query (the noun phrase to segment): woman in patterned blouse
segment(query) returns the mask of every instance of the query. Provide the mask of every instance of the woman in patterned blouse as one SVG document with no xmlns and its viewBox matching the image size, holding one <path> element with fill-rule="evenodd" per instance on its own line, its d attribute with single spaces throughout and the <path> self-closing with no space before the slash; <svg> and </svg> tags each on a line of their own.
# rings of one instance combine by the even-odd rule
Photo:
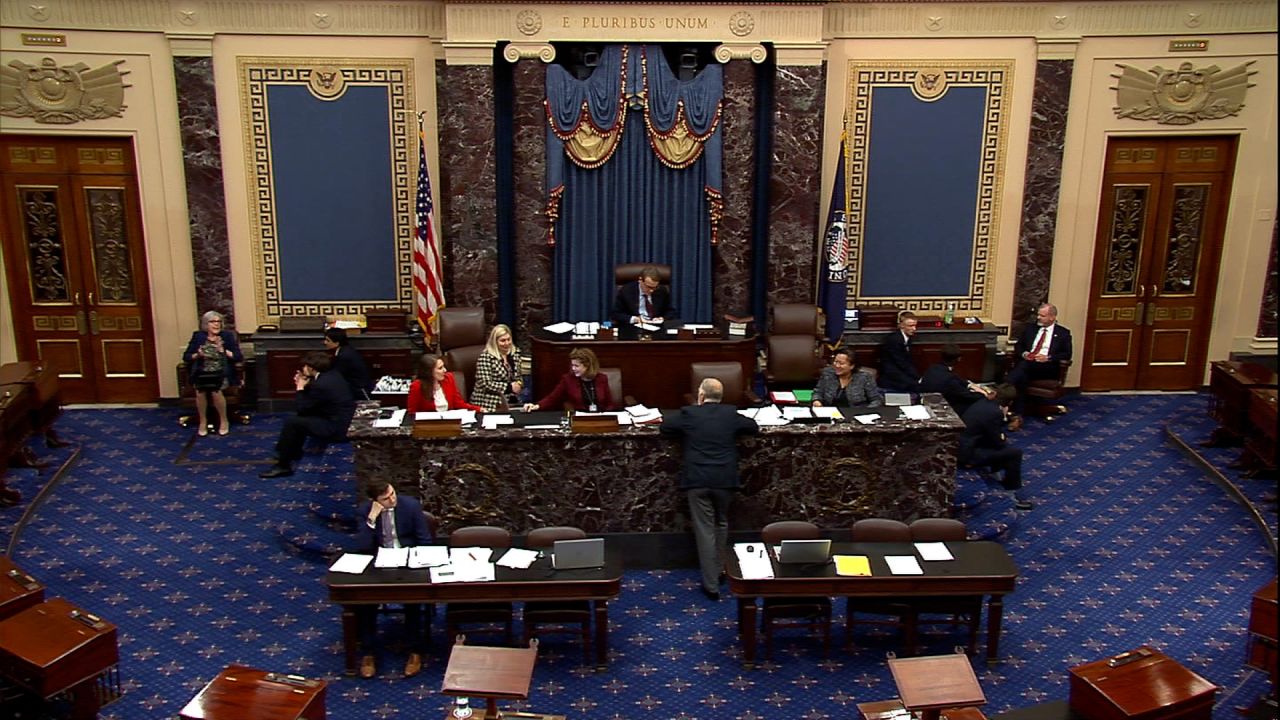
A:
<svg viewBox="0 0 1280 720">
<path fill-rule="evenodd" d="M 471 402 L 483 408 L 487 412 L 493 412 L 518 405 L 523 388 L 522 377 L 520 373 L 521 362 L 519 352 L 515 347 L 511 331 L 507 325 L 499 324 L 492 329 L 485 346 L 477 361 L 475 377 L 475 387 L 471 394 Z"/>
</svg>

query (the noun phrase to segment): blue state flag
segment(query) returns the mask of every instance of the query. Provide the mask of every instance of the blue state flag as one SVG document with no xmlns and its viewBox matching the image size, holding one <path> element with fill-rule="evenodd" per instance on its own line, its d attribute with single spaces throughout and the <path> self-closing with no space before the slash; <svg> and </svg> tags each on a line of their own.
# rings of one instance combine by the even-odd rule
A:
<svg viewBox="0 0 1280 720">
<path fill-rule="evenodd" d="M 839 151 L 839 158 L 832 190 L 829 216 L 824 243 L 824 262 L 818 285 L 818 302 L 825 312 L 827 341 L 833 345 L 838 344 L 845 328 L 845 308 L 847 295 L 848 263 L 849 252 L 846 229 L 847 200 L 845 174 L 846 141 L 842 135 Z"/>
</svg>

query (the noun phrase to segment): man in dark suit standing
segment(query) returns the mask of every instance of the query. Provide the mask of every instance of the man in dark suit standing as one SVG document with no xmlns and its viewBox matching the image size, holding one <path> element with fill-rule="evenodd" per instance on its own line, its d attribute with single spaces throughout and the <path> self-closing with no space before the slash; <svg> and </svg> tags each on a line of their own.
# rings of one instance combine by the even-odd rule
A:
<svg viewBox="0 0 1280 720">
<path fill-rule="evenodd" d="M 326 349 L 333 352 L 333 368 L 348 382 L 353 400 L 369 400 L 373 383 L 368 365 L 358 350 L 350 346 L 348 335 L 344 328 L 327 328 L 323 336 Z"/>
<path fill-rule="evenodd" d="M 263 478 L 275 478 L 293 475 L 293 464 L 301 458 L 307 437 L 315 437 L 323 441 L 338 441 L 344 438 L 354 414 L 354 404 L 347 381 L 339 373 L 331 371 L 331 358 L 325 351 L 312 351 L 305 356 L 302 367 L 295 375 L 297 414 L 285 421 L 276 445 L 276 463 L 272 468 L 259 474 Z"/>
<path fill-rule="evenodd" d="M 917 320 L 914 314 L 909 311 L 903 311 L 899 316 L 897 329 L 886 334 L 881 342 L 879 384 L 886 390 L 896 392 L 918 392 L 919 377 L 910 353 L 910 343 L 917 329 Z"/>
<path fill-rule="evenodd" d="M 980 467 L 985 466 L 996 472 L 1003 471 L 1003 476 L 1000 480 L 1002 486 L 1013 493 L 1015 507 L 1020 510 L 1030 510 L 1034 505 L 1020 496 L 1022 486 L 1021 469 L 1023 451 L 1008 444 L 1003 430 L 1008 406 L 1013 400 L 1016 392 L 1012 385 L 1006 383 L 997 386 L 994 399 L 983 398 L 974 403 L 964 414 L 965 429 L 959 440 L 958 460 L 962 463 Z"/>
<path fill-rule="evenodd" d="M 994 397 L 994 391 L 964 379 L 953 371 L 961 357 L 961 353 L 958 347 L 949 343 L 941 351 L 941 361 L 929 367 L 921 378 L 919 384 L 920 393 L 932 392 L 941 393 L 960 418 L 976 402 L 984 397 L 990 398 Z"/>
<path fill-rule="evenodd" d="M 1021 417 L 1025 409 L 1025 392 L 1028 384 L 1036 380 L 1057 379 L 1060 375 L 1062 363 L 1071 360 L 1073 351 L 1070 331 L 1056 322 L 1058 311 L 1055 305 L 1045 303 L 1037 309 L 1036 325 L 1027 327 L 1015 345 L 1016 364 L 1006 380 L 1018 390 L 1013 405 L 1014 416 L 1010 422 L 1010 429 L 1017 430 L 1021 425 Z"/>
<path fill-rule="evenodd" d="M 642 323 L 660 326 L 665 322 L 677 319 L 679 314 L 673 304 L 669 288 L 661 285 L 658 269 L 652 266 L 647 266 L 641 270 L 637 283 L 624 284 L 618 289 L 611 314 L 611 318 L 614 324 L 619 327 L 634 325 Z"/>
<path fill-rule="evenodd" d="M 685 490 L 697 548 L 702 578 L 702 591 L 710 599 L 719 601 L 719 577 L 723 567 L 722 552 L 727 545 L 729 507 L 734 493 L 739 487 L 737 439 L 739 435 L 757 434 L 759 429 L 755 421 L 738 413 L 735 407 L 721 404 L 723 385 L 718 379 L 708 378 L 701 383 L 698 393 L 698 404 L 681 408 L 678 413 L 664 418 L 659 430 L 665 435 L 683 437 L 683 461 L 679 488 Z"/>
<path fill-rule="evenodd" d="M 366 486 L 367 501 L 360 506 L 357 517 L 365 520 L 358 525 L 355 552 L 374 554 L 381 548 L 395 548 L 412 547 L 431 544 L 433 539 L 419 500 L 409 496 L 400 498 L 392 485 L 384 481 L 374 481 Z M 419 604 L 405 604 L 406 637 L 410 650 L 404 670 L 405 677 L 412 677 L 420 672 L 422 666 L 424 605 Z M 360 668 L 360 677 L 371 678 L 376 672 L 375 652 L 377 645 L 376 622 L 377 606 L 361 606 L 357 611 L 361 642 L 364 652 Z"/>
</svg>

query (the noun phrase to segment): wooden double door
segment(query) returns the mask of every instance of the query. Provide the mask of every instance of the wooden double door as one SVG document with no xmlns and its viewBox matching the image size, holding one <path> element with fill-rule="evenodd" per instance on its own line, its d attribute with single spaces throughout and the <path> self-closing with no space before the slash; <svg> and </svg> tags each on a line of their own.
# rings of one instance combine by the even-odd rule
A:
<svg viewBox="0 0 1280 720">
<path fill-rule="evenodd" d="M 19 357 L 55 368 L 65 402 L 153 402 L 158 394 L 153 327 L 133 149 L 130 139 L 0 135 L 0 169 L 3 197 L 0 206 L 4 259 Z"/>
<path fill-rule="evenodd" d="M 1082 363 L 1081 387 L 1085 390 L 1181 390 L 1202 387 L 1236 147 L 1234 137 L 1113 138 L 1108 145 Z"/>
</svg>

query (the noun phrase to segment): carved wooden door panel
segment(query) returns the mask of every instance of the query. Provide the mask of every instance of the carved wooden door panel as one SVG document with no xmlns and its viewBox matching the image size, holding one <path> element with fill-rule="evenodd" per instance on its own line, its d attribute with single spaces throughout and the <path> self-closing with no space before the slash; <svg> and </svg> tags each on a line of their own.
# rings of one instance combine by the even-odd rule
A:
<svg viewBox="0 0 1280 720">
<path fill-rule="evenodd" d="M 57 368 L 65 402 L 153 402 L 159 392 L 140 210 L 130 141 L 106 138 L 53 138 L 37 136 L 4 136 L 0 138 L 3 203 L 4 259 L 20 359 L 39 361 Z"/>
<path fill-rule="evenodd" d="M 1227 200 L 1235 153 L 1235 139 L 1218 137 L 1112 139 L 1108 147 L 1084 349 L 1081 388 L 1088 390 L 1140 389 L 1179 390 L 1202 386 L 1218 273 Z"/>
</svg>

